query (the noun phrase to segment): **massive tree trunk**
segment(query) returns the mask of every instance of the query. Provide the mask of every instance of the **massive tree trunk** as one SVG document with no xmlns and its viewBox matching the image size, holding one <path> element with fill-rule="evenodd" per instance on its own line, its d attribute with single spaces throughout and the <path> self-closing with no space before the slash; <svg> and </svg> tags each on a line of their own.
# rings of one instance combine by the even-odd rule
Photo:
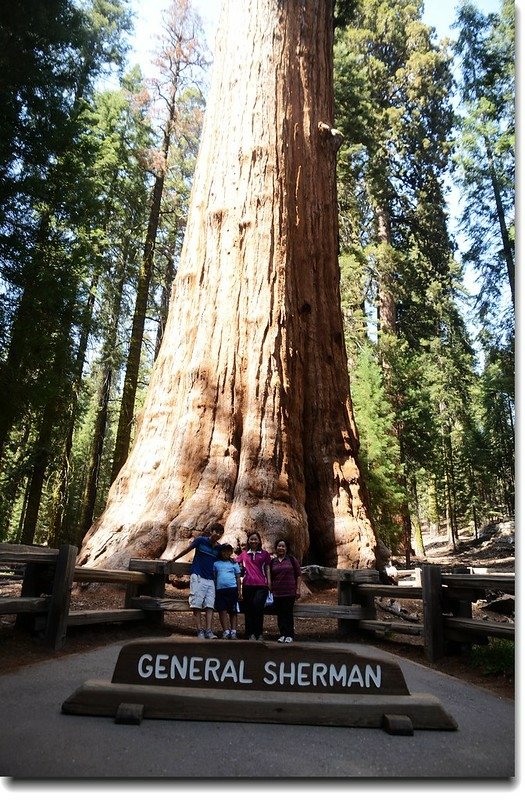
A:
<svg viewBox="0 0 525 800">
<path fill-rule="evenodd" d="M 335 567 L 368 567 L 373 565 L 375 540 L 364 501 L 356 458 L 358 443 L 350 400 L 339 291 L 335 165 L 338 137 L 332 130 L 332 0 L 230 0 L 223 4 L 217 39 L 214 76 L 195 176 L 186 235 L 166 328 L 132 451 L 110 492 L 106 510 L 85 537 L 80 563 L 119 567 L 126 565 L 130 556 L 171 558 L 192 534 L 219 520 L 225 525 L 225 542 L 245 541 L 248 530 L 257 529 L 268 546 L 278 534 L 288 536 L 297 555 Z"/>
</svg>

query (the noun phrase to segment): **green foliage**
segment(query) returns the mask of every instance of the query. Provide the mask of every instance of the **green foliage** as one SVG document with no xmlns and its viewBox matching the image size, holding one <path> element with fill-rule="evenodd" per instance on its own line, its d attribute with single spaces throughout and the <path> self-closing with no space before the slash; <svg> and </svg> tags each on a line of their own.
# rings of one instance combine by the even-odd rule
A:
<svg viewBox="0 0 525 800">
<path fill-rule="evenodd" d="M 460 91 L 463 102 L 458 120 L 459 133 L 455 159 L 458 170 L 457 174 L 463 193 L 463 228 L 468 244 L 463 258 L 472 265 L 480 280 L 479 308 L 482 321 L 512 338 L 514 326 L 512 307 L 515 301 L 515 228 L 514 213 L 515 153 L 515 112 L 514 107 L 515 85 L 514 49 L 515 33 L 514 4 L 503 0 L 501 14 L 484 16 L 470 1 L 460 5 L 456 27 L 459 33 L 455 48 L 461 67 Z"/>
<path fill-rule="evenodd" d="M 371 345 L 364 345 L 359 353 L 351 385 L 355 416 L 360 438 L 359 462 L 363 472 L 370 500 L 370 509 L 376 535 L 391 546 L 395 546 L 400 536 L 399 519 L 404 496 L 400 487 L 399 474 L 399 444 L 394 432 L 394 414 L 384 389 L 381 371 Z"/>
<path fill-rule="evenodd" d="M 501 14 L 485 16 L 470 2 L 459 9 L 456 55 L 461 69 L 459 114 L 453 118 L 451 57 L 422 22 L 422 3 L 411 0 L 338 0 L 334 3 L 336 123 L 345 136 L 338 158 L 342 302 L 353 399 L 361 444 L 360 456 L 377 535 L 395 547 L 407 518 L 421 510 L 427 522 L 480 520 L 491 514 L 511 513 L 514 505 L 514 349 L 512 295 L 514 247 L 514 4 L 503 0 Z M 114 91 L 96 90 L 101 76 L 121 76 L 130 21 L 127 0 L 23 0 L 0 7 L 1 116 L 0 121 L 0 449 L 4 455 L 0 475 L 0 537 L 20 537 L 29 502 L 41 504 L 36 540 L 58 537 L 78 542 L 90 462 L 98 459 L 94 513 L 102 510 L 109 486 L 123 374 L 145 237 L 149 197 L 155 179 L 162 175 L 164 185 L 139 370 L 136 409 L 139 413 L 164 324 L 172 283 L 180 256 L 204 106 L 193 66 L 205 60 L 190 36 L 188 81 L 178 83 L 170 115 L 159 122 L 138 68 L 127 73 Z M 482 368 L 478 367 L 463 315 L 469 299 L 461 289 L 463 265 L 455 260 L 449 235 L 443 182 L 456 139 L 454 180 L 461 180 L 465 202 L 466 256 L 483 282 L 480 298 Z M 168 99 L 175 63 L 171 57 L 174 41 L 166 41 L 161 54 L 162 76 L 155 87 Z M 31 487 L 39 464 L 46 466 L 39 499 Z M 162 150 L 169 132 L 169 152 Z"/>
<path fill-rule="evenodd" d="M 81 52 L 83 22 L 82 15 L 72 0 L 52 0 L 42 3 L 37 0 L 22 0 L 16 3 L 3 3 L 0 7 L 0 69 L 2 76 L 0 95 L 2 114 L 0 118 L 0 231 L 14 208 L 18 197 L 32 191 L 32 185 L 39 173 L 48 169 L 54 153 L 61 149 L 63 140 L 70 130 L 70 113 L 74 98 L 78 75 L 71 65 Z M 7 233 L 2 230 L 5 244 Z"/>
<path fill-rule="evenodd" d="M 172 23 L 185 25 L 190 71 L 181 75 L 170 101 L 169 135 L 173 144 L 169 156 L 164 150 L 167 132 L 152 112 L 152 101 L 137 67 L 122 78 L 118 90 L 96 91 L 101 77 L 121 75 L 127 48 L 125 39 L 130 23 L 128 0 L 52 0 L 46 5 L 27 1 L 6 19 L 7 43 L 1 54 L 9 79 L 4 82 L 6 115 L 1 119 L 0 172 L 5 179 L 0 194 L 0 252 L 2 259 L 0 318 L 6 323 L 0 336 L 0 386 L 7 401 L 0 407 L 0 451 L 4 456 L 0 478 L 1 535 L 22 535 L 55 541 L 78 541 L 79 521 L 91 512 L 86 505 L 86 485 L 95 482 L 94 511 L 98 514 L 107 494 L 124 364 L 146 233 L 149 196 L 154 182 L 162 172 L 165 186 L 147 317 L 146 341 L 139 376 L 140 406 L 155 353 L 155 340 L 161 292 L 166 306 L 181 247 L 203 110 L 202 93 L 189 85 L 202 54 L 195 45 L 199 19 L 182 3 L 174 3 L 170 9 Z M 174 30 L 162 54 L 163 78 L 176 79 L 179 71 L 172 57 L 179 43 Z M 34 518 L 40 507 L 36 532 L 24 522 L 29 507 Z M 156 88 L 164 95 L 166 82 Z M 22 52 L 27 60 L 16 63 Z"/>
<path fill-rule="evenodd" d="M 462 62 L 462 100 L 466 111 L 461 122 L 461 165 L 464 186 L 469 186 L 468 207 L 473 238 L 468 255 L 486 276 L 480 310 L 486 326 L 482 345 L 486 354 L 484 372 L 478 376 L 475 355 L 463 316 L 468 299 L 461 288 L 462 266 L 453 257 L 453 245 L 449 237 L 443 185 L 444 173 L 451 164 L 453 131 L 451 54 L 437 46 L 421 18 L 421 5 L 410 2 L 388 4 L 375 0 L 361 0 L 346 6 L 345 24 L 336 30 L 335 67 L 336 119 L 345 136 L 338 163 L 340 208 L 342 301 L 356 415 L 363 442 L 363 462 L 372 500 L 374 520 L 379 520 L 378 497 L 392 521 L 408 515 L 405 500 L 414 512 L 417 503 L 432 524 L 446 515 L 451 532 L 457 531 L 460 519 L 478 521 L 491 512 L 511 513 L 514 495 L 513 462 L 513 355 L 506 343 L 497 348 L 491 338 L 490 320 L 501 291 L 505 261 L 502 248 L 495 260 L 497 210 L 493 192 L 495 175 L 503 207 L 510 210 L 513 167 L 513 48 L 508 45 L 513 33 L 513 8 L 505 0 L 501 16 L 484 18 L 471 3 L 460 8 L 461 33 L 455 49 Z M 373 366 L 364 369 L 367 336 L 376 343 Z M 385 429 L 369 417 L 383 414 Z M 491 164 L 487 160 L 486 141 L 491 142 Z M 385 449 L 393 463 L 384 468 Z M 394 486 L 395 503 L 385 487 Z M 382 396 L 387 408 L 372 399 Z"/>
<path fill-rule="evenodd" d="M 349 24 L 355 11 L 357 0 L 334 0 L 334 27 L 343 27 Z"/>
<path fill-rule="evenodd" d="M 396 309 L 396 332 L 404 336 L 417 349 L 420 338 L 430 336 L 439 321 L 439 302 L 451 289 L 455 267 L 451 258 L 451 244 L 448 237 L 442 179 L 449 158 L 452 115 L 450 96 L 452 81 L 449 56 L 433 44 L 430 31 L 421 21 L 421 7 L 411 2 L 387 4 L 374 0 L 361 0 L 354 8 L 351 24 L 338 31 L 335 52 L 335 88 L 337 124 L 345 136 L 338 163 L 342 244 L 346 252 L 360 249 L 367 266 L 363 283 L 367 293 L 364 301 L 375 305 L 378 287 L 391 293 Z"/>
<path fill-rule="evenodd" d="M 499 675 L 513 679 L 515 674 L 515 645 L 513 641 L 502 640 L 498 639 L 489 639 L 489 645 L 474 645 L 471 654 L 471 661 L 472 665 L 480 669 L 484 675 Z"/>
<path fill-rule="evenodd" d="M 9 46 L 4 57 L 12 60 L 16 82 L 6 87 L 13 114 L 5 120 L 4 132 L 13 146 L 10 160 L 5 158 L 1 166 L 6 176 L 7 191 L 0 196 L 0 231 L 1 277 L 8 308 L 9 332 L 0 355 L 0 391 L 4 399 L 0 414 L 0 450 L 7 458 L 0 502 L 2 509 L 15 507 L 25 484 L 26 508 L 38 509 L 45 487 L 44 474 L 51 467 L 61 438 L 67 434 L 62 426 L 69 413 L 69 398 L 78 373 L 78 349 L 83 337 L 86 304 L 107 247 L 107 238 L 99 221 L 102 208 L 96 176 L 97 143 L 87 134 L 89 105 L 93 84 L 109 59 L 114 63 L 117 45 L 127 25 L 121 1 L 85 3 L 81 10 L 71 3 L 51 3 L 57 20 L 48 19 L 45 13 L 36 13 L 27 33 L 16 13 L 6 21 L 9 38 L 32 52 L 22 75 L 15 64 L 21 55 Z M 24 439 L 25 471 L 12 469 L 21 435 Z M 25 146 L 15 146 L 20 137 Z"/>
<path fill-rule="evenodd" d="M 416 477 L 435 467 L 439 426 L 429 378 L 429 342 L 438 337 L 444 308 L 449 308 L 457 271 L 448 234 L 442 178 L 449 159 L 452 116 L 450 97 L 452 82 L 449 55 L 433 43 L 431 33 L 421 20 L 421 4 L 410 2 L 387 4 L 378 0 L 362 0 L 355 4 L 349 26 L 337 30 L 335 80 L 337 126 L 346 134 L 338 165 L 342 243 L 346 251 L 342 261 L 343 308 L 353 309 L 353 314 L 346 314 L 348 350 L 351 365 L 363 339 L 363 317 L 368 319 L 368 332 L 377 337 L 377 359 L 373 367 L 381 376 L 381 395 L 389 407 L 380 436 L 376 435 L 384 463 L 373 458 L 366 468 L 372 498 L 381 498 L 386 526 L 398 535 L 416 505 Z M 370 447 L 372 422 L 363 412 L 368 407 L 376 417 L 386 414 L 385 408 L 375 408 L 371 397 L 355 402 L 355 393 L 364 391 L 354 378 L 352 386 L 359 432 Z M 361 380 L 370 382 L 368 390 L 377 397 L 378 388 L 371 373 L 363 374 L 361 362 Z M 355 286 L 349 287 L 347 260 L 354 264 Z M 377 307 L 378 323 L 374 333 L 373 314 Z M 376 506 L 373 513 L 376 519 L 381 518 Z M 363 311 L 356 314 L 358 300 Z M 385 537 L 383 520 L 380 533 Z"/>
<path fill-rule="evenodd" d="M 515 498 L 514 458 L 515 410 L 513 369 L 514 357 L 512 346 L 502 347 L 492 343 L 487 348 L 484 368 L 472 392 L 472 410 L 469 422 L 470 449 L 473 454 L 472 463 L 472 478 L 480 509 L 487 514 L 507 515 L 513 513 Z"/>
<path fill-rule="evenodd" d="M 340 258 L 341 282 L 341 298 L 345 341 L 350 367 L 351 376 L 353 374 L 358 354 L 367 337 L 367 323 L 365 305 L 366 290 L 365 279 L 366 258 L 364 253 L 361 249 L 356 247 L 352 251 L 342 254 Z"/>
</svg>

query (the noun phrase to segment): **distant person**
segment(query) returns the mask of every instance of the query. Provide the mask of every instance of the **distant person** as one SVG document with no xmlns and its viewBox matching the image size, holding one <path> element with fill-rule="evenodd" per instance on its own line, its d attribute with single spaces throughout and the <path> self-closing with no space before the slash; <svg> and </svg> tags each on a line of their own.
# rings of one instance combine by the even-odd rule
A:
<svg viewBox="0 0 525 800">
<path fill-rule="evenodd" d="M 398 585 L 398 573 L 397 569 L 393 564 L 390 559 L 383 568 L 379 570 L 379 577 L 380 583 L 388 585 Z"/>
<path fill-rule="evenodd" d="M 277 616 L 277 623 L 280 635 L 278 641 L 282 643 L 292 643 L 294 639 L 294 617 L 293 612 L 296 599 L 300 597 L 301 571 L 300 565 L 297 559 L 289 553 L 288 544 L 284 538 L 278 538 L 274 544 L 275 555 L 272 559 L 270 567 L 273 598 L 273 606 Z"/>
<path fill-rule="evenodd" d="M 213 564 L 216 592 L 215 607 L 218 612 L 223 631 L 222 638 L 227 639 L 237 639 L 238 602 L 241 597 L 241 566 L 233 560 L 233 547 L 229 544 L 224 544 L 219 547 L 219 559 Z"/>
<path fill-rule="evenodd" d="M 195 551 L 191 568 L 190 579 L 189 605 L 192 610 L 198 638 L 214 639 L 219 638 L 213 633 L 212 623 L 215 599 L 214 565 L 219 556 L 219 549 L 217 543 L 224 533 L 224 527 L 219 523 L 214 523 L 204 535 L 196 536 L 187 547 L 172 559 L 174 562 L 194 549 Z M 203 610 L 205 617 L 205 628 L 202 624 L 202 616 Z"/>
<path fill-rule="evenodd" d="M 397 585 L 398 581 L 398 577 L 397 570 L 392 563 L 392 553 L 390 549 L 381 539 L 377 539 L 376 545 L 374 549 L 376 558 L 376 562 L 375 567 L 379 574 L 379 579 L 380 583 L 388 585 Z"/>
<path fill-rule="evenodd" d="M 248 537 L 246 548 L 237 556 L 236 560 L 244 569 L 242 588 L 243 608 L 245 620 L 245 636 L 251 640 L 263 641 L 264 609 L 266 600 L 271 589 L 271 582 L 270 569 L 271 557 L 269 553 L 262 548 L 262 540 L 257 532 L 251 532 Z"/>
</svg>

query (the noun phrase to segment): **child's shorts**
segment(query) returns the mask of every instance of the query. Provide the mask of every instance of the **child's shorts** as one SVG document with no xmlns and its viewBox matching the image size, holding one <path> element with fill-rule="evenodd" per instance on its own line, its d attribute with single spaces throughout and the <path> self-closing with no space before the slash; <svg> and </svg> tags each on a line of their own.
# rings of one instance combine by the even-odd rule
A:
<svg viewBox="0 0 525 800">
<path fill-rule="evenodd" d="M 216 590 L 215 607 L 216 611 L 225 611 L 229 613 L 236 613 L 238 610 L 238 592 L 237 588 L 224 588 Z"/>
</svg>

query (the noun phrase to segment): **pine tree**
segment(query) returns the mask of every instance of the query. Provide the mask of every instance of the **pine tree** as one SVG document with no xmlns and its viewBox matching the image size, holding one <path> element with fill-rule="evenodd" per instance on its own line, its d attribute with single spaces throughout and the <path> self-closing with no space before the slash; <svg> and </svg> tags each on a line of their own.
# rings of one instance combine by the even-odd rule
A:
<svg viewBox="0 0 525 800">
<path fill-rule="evenodd" d="M 59 429 L 74 376 L 75 351 L 85 305 L 84 288 L 96 271 L 98 235 L 90 230 L 89 221 L 98 204 L 89 175 L 92 158 L 91 146 L 85 136 L 85 112 L 95 80 L 105 65 L 104 58 L 116 59 L 116 44 L 126 30 L 127 20 L 121 1 L 92 0 L 75 18 L 68 38 L 55 48 L 55 30 L 51 24 L 47 35 L 44 25 L 38 31 L 41 42 L 50 37 L 49 56 L 38 56 L 39 48 L 35 47 L 36 62 L 43 58 L 46 63 L 45 77 L 51 82 L 45 91 L 51 107 L 38 117 L 39 82 L 42 78 L 37 69 L 23 77 L 31 104 L 16 111 L 36 131 L 28 134 L 28 146 L 19 150 L 27 162 L 4 163 L 10 187 L 4 199 L 1 234 L 5 253 L 3 278 L 8 288 L 10 332 L 0 362 L 0 390 L 5 400 L 0 411 L 0 453 L 4 453 L 4 473 L 8 481 L 13 454 L 29 418 L 32 427 L 27 440 L 25 472 L 28 476 L 22 538 L 27 542 L 33 540 L 45 477 L 57 439 L 62 435 Z M 46 137 L 47 125 L 60 127 L 49 138 L 49 149 L 36 151 L 33 142 Z M 8 23 L 16 33 L 19 20 L 16 15 Z M 27 40 L 20 34 L 21 42 L 31 49 L 31 32 Z M 15 126 L 12 138 L 24 135 Z M 10 48 L 7 55 L 13 59 L 15 55 Z M 25 231 L 18 223 L 25 220 Z M 19 97 L 13 84 L 13 96 Z M 43 16 L 37 14 L 37 24 Z"/>
<path fill-rule="evenodd" d="M 140 74 L 136 70 L 124 78 L 122 89 L 97 94 L 89 118 L 89 136 L 98 143 L 98 151 L 93 170 L 97 183 L 97 195 L 100 200 L 99 229 L 103 238 L 105 256 L 101 265 L 97 291 L 92 288 L 88 300 L 91 310 L 86 328 L 99 344 L 100 384 L 98 390 L 98 411 L 93 434 L 93 445 L 89 458 L 88 478 L 85 488 L 80 528 L 84 533 L 93 518 L 100 464 L 100 457 L 105 438 L 110 391 L 114 369 L 121 365 L 116 350 L 118 330 L 124 287 L 132 272 L 144 223 L 143 210 L 147 196 L 144 156 L 151 141 L 151 135 L 147 118 L 147 95 L 144 91 Z M 72 408 L 69 431 L 64 454 L 63 467 L 55 512 L 54 538 L 60 537 L 68 502 L 66 489 L 67 473 L 71 467 L 71 454 L 74 428 L 78 421 L 76 410 Z M 81 357 L 75 399 L 79 394 L 85 353 L 78 352 L 77 357 Z M 95 329 L 92 320 L 95 297 L 97 302 Z"/>
<path fill-rule="evenodd" d="M 139 272 L 131 333 L 112 470 L 112 479 L 116 478 L 127 457 L 130 444 L 145 323 L 153 271 L 155 249 L 170 152 L 178 135 L 179 103 L 181 95 L 188 86 L 195 82 L 197 70 L 205 65 L 202 27 L 199 16 L 193 11 L 189 0 L 173 0 L 165 18 L 163 43 L 157 62 L 160 74 L 157 84 L 157 93 L 163 101 L 162 139 L 154 172 L 154 180 L 149 209 L 149 216 L 141 268 Z"/>
<path fill-rule="evenodd" d="M 376 345 L 383 374 L 382 383 L 397 448 L 393 451 L 385 431 L 382 451 L 397 452 L 397 468 L 390 473 L 396 487 L 389 516 L 400 537 L 404 538 L 406 556 L 410 559 L 411 515 L 409 505 L 415 473 L 422 465 L 421 444 L 426 438 L 423 428 L 430 420 L 425 393 L 422 368 L 415 369 L 426 340 L 438 323 L 438 305 L 451 291 L 451 244 L 448 237 L 443 190 L 443 176 L 448 158 L 452 113 L 449 96 L 451 85 L 450 58 L 432 43 L 431 31 L 421 22 L 422 5 L 405 2 L 388 5 L 375 0 L 357 2 L 337 36 L 335 77 L 338 126 L 346 136 L 339 160 L 342 242 L 359 271 L 354 282 L 365 290 L 360 303 L 367 310 L 377 309 Z M 354 340 L 360 338 L 354 322 Z M 386 496 L 382 513 L 387 513 Z M 357 416 L 358 425 L 367 424 Z M 353 384 L 353 392 L 362 391 Z M 362 316 L 357 317 L 360 328 Z"/>
<path fill-rule="evenodd" d="M 515 303 L 514 167 L 515 114 L 514 107 L 515 78 L 514 57 L 515 24 L 513 2 L 503 0 L 500 15 L 492 14 L 485 16 L 471 2 L 464 2 L 460 7 L 456 24 L 459 32 L 455 48 L 461 67 L 460 87 L 462 103 L 459 146 L 456 156 L 463 193 L 464 205 L 463 225 L 470 243 L 464 259 L 472 263 L 481 280 L 480 304 L 482 317 L 496 320 L 496 324 L 512 333 L 514 327 L 511 313 L 505 309 L 509 291 L 512 307 Z"/>
</svg>

